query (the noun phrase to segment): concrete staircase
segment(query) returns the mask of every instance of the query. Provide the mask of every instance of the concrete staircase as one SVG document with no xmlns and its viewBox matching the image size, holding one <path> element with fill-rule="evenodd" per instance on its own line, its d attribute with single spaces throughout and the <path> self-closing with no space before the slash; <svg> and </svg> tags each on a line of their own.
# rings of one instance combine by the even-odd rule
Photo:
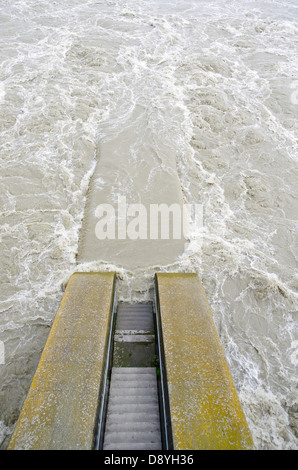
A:
<svg viewBox="0 0 298 470">
<path fill-rule="evenodd" d="M 147 367 L 126 367 L 124 368 L 112 368 L 111 382 L 103 449 L 106 450 L 162 450 L 161 439 L 159 409 L 156 375 L 156 369 Z"/>
<path fill-rule="evenodd" d="M 119 332 L 131 331 L 136 332 L 153 332 L 154 328 L 153 321 L 152 304 L 130 304 L 120 303 L 118 307 L 117 313 L 116 324 L 116 333 Z"/>
<path fill-rule="evenodd" d="M 114 340 L 114 351 L 104 437 L 103 450 L 162 450 L 156 369 L 152 367 L 155 353 L 155 337 L 152 304 L 130 304 L 120 303 L 117 310 L 116 324 Z"/>
</svg>

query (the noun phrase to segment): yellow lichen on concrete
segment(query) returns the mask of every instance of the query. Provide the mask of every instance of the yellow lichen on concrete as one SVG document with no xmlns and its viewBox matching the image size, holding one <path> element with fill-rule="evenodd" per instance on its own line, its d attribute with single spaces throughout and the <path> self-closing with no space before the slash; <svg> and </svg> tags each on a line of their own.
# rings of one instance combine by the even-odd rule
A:
<svg viewBox="0 0 298 470">
<path fill-rule="evenodd" d="M 44 349 L 37 369 L 10 442 L 9 449 L 23 449 L 68 450 L 72 449 L 87 450 L 92 448 L 97 415 L 98 403 L 102 378 L 109 327 L 113 301 L 115 277 L 114 273 L 75 273 L 70 279 Z"/>
<path fill-rule="evenodd" d="M 173 273 L 161 273 L 156 275 L 157 290 L 164 346 L 174 446 L 175 449 L 249 449 L 253 448 L 252 438 L 245 418 L 213 319 L 211 311 L 203 288 L 197 274 Z"/>
</svg>

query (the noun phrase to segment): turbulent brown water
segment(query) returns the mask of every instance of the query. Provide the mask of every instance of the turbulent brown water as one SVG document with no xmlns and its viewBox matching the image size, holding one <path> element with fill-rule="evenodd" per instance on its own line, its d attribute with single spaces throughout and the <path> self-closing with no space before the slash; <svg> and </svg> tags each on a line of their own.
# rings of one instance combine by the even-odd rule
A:
<svg viewBox="0 0 298 470">
<path fill-rule="evenodd" d="M 69 276 L 77 270 L 116 270 L 119 280 L 119 298 L 128 300 L 152 298 L 152 275 L 157 271 L 197 272 L 204 285 L 221 339 L 257 449 L 298 449 L 298 400 L 297 377 L 298 353 L 297 191 L 298 95 L 298 8 L 295 0 L 248 1 L 198 0 L 164 1 L 130 0 L 88 1 L 2 0 L 0 8 L 0 83 L 1 189 L 0 400 L 0 441 L 5 448 L 29 386 Z M 204 222 L 191 230 L 186 243 L 143 245 L 142 241 L 106 244 L 94 238 L 95 206 L 105 200 L 116 203 L 118 196 L 125 196 L 130 203 L 176 202 L 201 205 Z"/>
</svg>

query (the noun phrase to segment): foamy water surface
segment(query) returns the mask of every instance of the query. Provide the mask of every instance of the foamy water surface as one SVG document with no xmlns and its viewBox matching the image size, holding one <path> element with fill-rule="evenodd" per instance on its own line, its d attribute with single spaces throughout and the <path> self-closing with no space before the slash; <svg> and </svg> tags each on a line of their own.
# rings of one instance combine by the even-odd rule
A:
<svg viewBox="0 0 298 470">
<path fill-rule="evenodd" d="M 298 6 L 295 0 L 254 1 L 194 0 L 167 1 L 127 0 L 92 1 L 66 0 L 53 1 L 5 0 L 0 5 L 0 24 L 1 246 L 0 341 L 4 344 L 5 360 L 0 366 L 0 440 L 4 449 L 25 397 L 69 276 L 79 270 L 116 270 L 119 278 L 119 298 L 125 300 L 146 300 L 152 297 L 152 280 L 155 271 L 176 271 L 197 272 L 204 285 L 221 339 L 257 449 L 298 449 L 298 396 L 297 381 L 298 347 L 297 196 L 298 92 Z M 107 145 L 134 122 L 136 109 L 140 110 L 145 131 L 139 134 L 131 151 L 137 160 L 141 146 L 154 154 L 162 167 L 168 154 L 174 155 L 184 202 L 203 205 L 204 224 L 192 232 L 183 254 L 169 263 L 167 258 L 154 265 L 134 268 L 104 258 L 82 263 L 77 257 L 88 189 L 98 162 L 102 145 Z M 115 181 L 114 194 L 131 194 L 128 181 Z M 96 173 L 98 188 L 103 183 Z"/>
</svg>

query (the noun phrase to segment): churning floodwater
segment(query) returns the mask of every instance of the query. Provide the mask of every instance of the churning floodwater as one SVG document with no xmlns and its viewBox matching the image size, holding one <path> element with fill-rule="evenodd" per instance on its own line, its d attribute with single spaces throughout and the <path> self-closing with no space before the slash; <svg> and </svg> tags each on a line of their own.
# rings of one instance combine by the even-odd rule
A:
<svg viewBox="0 0 298 470">
<path fill-rule="evenodd" d="M 298 7 L 296 0 L 207 0 L 56 0 L 2 0 L 0 7 L 0 100 L 1 184 L 0 401 L 0 441 L 5 448 L 27 392 L 68 279 L 74 271 L 116 270 L 119 280 L 119 295 L 122 300 L 151 299 L 153 274 L 157 271 L 198 272 L 213 311 L 215 321 L 257 449 L 298 449 L 298 396 L 297 379 L 298 349 L 297 194 L 298 158 Z M 159 253 L 140 249 L 127 252 L 125 246 L 92 251 L 84 241 L 93 228 L 85 222 L 95 214 L 91 201 L 94 194 L 106 194 L 115 202 L 120 194 L 136 204 L 145 195 L 146 203 L 176 198 L 187 204 L 199 204 L 203 211 L 203 223 L 190 231 L 187 243 L 175 251 L 167 247 Z"/>
</svg>

